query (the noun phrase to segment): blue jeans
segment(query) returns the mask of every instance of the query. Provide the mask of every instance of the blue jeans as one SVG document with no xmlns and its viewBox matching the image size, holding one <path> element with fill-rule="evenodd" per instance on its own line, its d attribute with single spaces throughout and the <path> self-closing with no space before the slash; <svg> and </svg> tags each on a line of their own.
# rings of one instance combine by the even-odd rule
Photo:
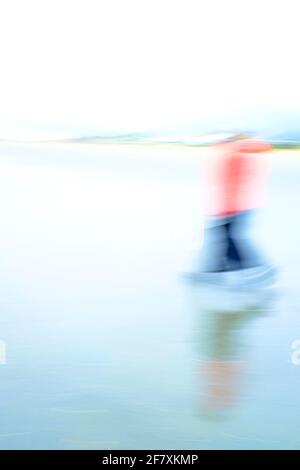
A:
<svg viewBox="0 0 300 470">
<path fill-rule="evenodd" d="M 202 250 L 200 265 L 201 271 L 208 272 L 219 272 L 242 269 L 260 266 L 267 263 L 263 256 L 250 238 L 249 232 L 254 211 L 244 211 L 232 216 L 217 218 L 207 222 L 204 235 L 204 244 Z"/>
</svg>

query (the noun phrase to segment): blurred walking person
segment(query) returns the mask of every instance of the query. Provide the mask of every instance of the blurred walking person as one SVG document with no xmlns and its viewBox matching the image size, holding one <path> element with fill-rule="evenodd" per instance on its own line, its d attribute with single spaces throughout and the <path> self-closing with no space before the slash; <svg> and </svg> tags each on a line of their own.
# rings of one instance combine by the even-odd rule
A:
<svg viewBox="0 0 300 470">
<path fill-rule="evenodd" d="M 269 281 L 275 274 L 275 268 L 270 265 L 255 243 L 251 240 L 250 231 L 253 218 L 256 212 L 263 204 L 268 172 L 268 164 L 265 154 L 271 150 L 271 146 L 262 140 L 246 137 L 242 135 L 233 135 L 228 139 L 214 145 L 212 154 L 208 160 L 205 175 L 205 209 L 206 215 L 203 247 L 197 269 L 194 278 L 199 281 L 225 281 L 229 279 L 239 283 L 246 277 L 248 282 L 255 280 L 261 282 Z"/>
</svg>

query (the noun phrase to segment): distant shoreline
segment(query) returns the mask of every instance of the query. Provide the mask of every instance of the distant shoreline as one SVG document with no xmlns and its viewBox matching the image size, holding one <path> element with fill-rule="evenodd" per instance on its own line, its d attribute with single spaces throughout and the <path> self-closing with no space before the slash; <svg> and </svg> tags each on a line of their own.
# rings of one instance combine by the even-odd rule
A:
<svg viewBox="0 0 300 470">
<path fill-rule="evenodd" d="M 198 145 L 200 144 L 191 144 L 176 142 L 152 142 L 140 141 L 132 142 L 108 140 L 103 141 L 89 140 L 84 140 L 82 141 L 73 139 L 67 140 L 46 140 L 40 141 L 4 140 L 0 140 L 0 145 L 52 145 L 69 145 L 109 147 L 132 147 L 136 148 L 140 147 L 157 148 L 182 148 L 194 150 L 208 149 L 212 146 L 208 144 Z M 300 142 L 291 144 L 289 143 L 272 143 L 273 151 L 300 151 Z"/>
</svg>

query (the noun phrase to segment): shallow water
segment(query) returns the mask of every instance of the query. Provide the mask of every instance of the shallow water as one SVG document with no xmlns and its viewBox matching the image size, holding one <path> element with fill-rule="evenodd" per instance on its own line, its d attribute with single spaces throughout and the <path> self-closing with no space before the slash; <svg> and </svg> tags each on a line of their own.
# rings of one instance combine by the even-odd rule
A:
<svg viewBox="0 0 300 470">
<path fill-rule="evenodd" d="M 211 293 L 216 301 L 216 309 L 202 302 L 209 294 L 186 285 L 179 276 L 194 258 L 193 251 L 201 239 L 201 161 L 203 150 L 119 147 L 84 145 L 0 145 L 0 204 L 1 216 L 0 247 L 0 339 L 6 353 L 6 364 L 0 365 L 1 394 L 0 409 L 0 449 L 129 449 L 136 448 L 205 449 L 300 449 L 298 431 L 300 423 L 299 405 L 300 367 L 292 362 L 292 342 L 300 337 L 300 310 L 298 280 L 300 225 L 297 220 L 300 174 L 299 155 L 274 154 L 269 199 L 255 236 L 275 263 L 282 267 L 274 301 L 255 308 L 230 309 L 220 291 Z M 214 380 L 221 384 L 221 395 L 229 397 L 222 409 L 209 409 L 204 404 L 210 393 L 208 368 L 211 364 L 222 363 L 222 371 L 215 370 Z M 226 312 L 219 308 L 226 303 Z"/>
</svg>

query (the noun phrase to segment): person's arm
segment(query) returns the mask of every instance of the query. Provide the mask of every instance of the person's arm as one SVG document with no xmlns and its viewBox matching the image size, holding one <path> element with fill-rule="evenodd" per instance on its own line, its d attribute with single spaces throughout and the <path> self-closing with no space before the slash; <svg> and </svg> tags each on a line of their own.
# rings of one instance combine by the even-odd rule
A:
<svg viewBox="0 0 300 470">
<path fill-rule="evenodd" d="M 268 143 L 262 140 L 258 139 L 246 139 L 238 141 L 237 145 L 237 149 L 236 149 L 238 153 L 256 153 L 267 152 L 271 150 L 272 146 Z"/>
</svg>

